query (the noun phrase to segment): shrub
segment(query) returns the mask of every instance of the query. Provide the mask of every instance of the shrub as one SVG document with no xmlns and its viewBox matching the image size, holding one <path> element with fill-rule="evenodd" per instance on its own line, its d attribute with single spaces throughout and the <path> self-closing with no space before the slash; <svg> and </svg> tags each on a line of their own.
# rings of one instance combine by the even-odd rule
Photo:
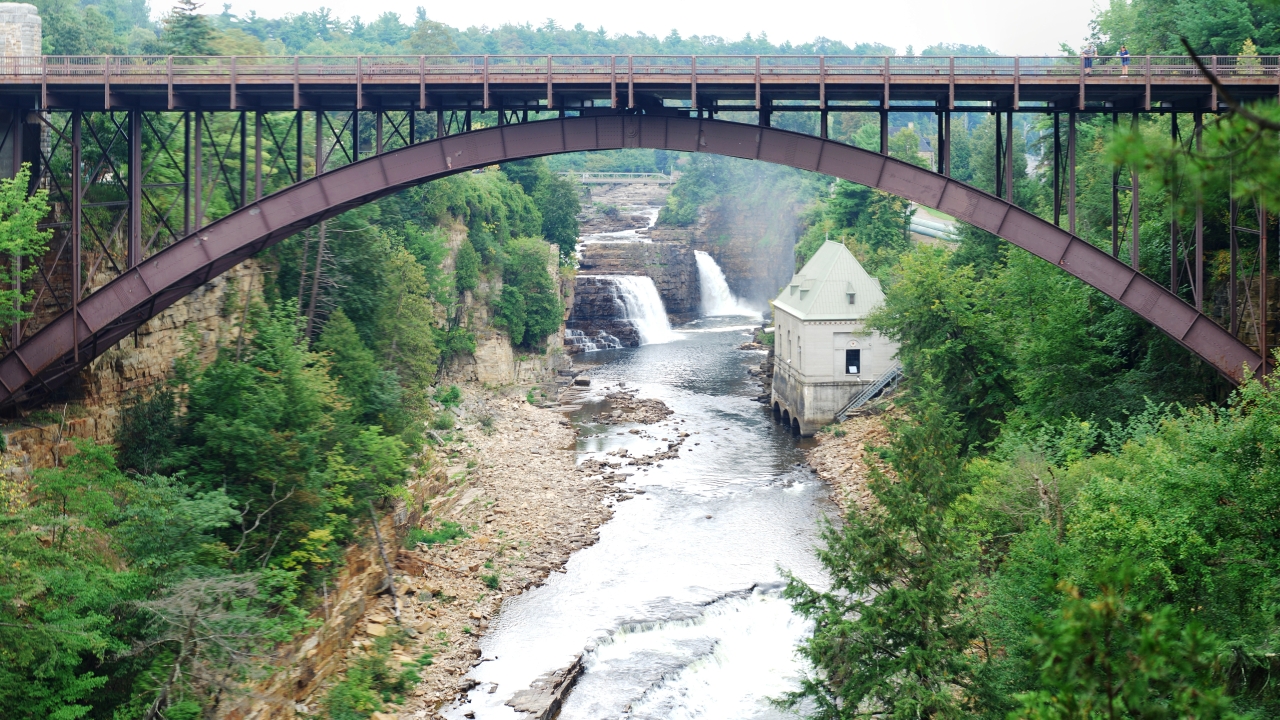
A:
<svg viewBox="0 0 1280 720">
<path fill-rule="evenodd" d="M 441 523 L 439 527 L 433 530 L 418 528 L 411 529 L 407 535 L 405 542 L 405 548 L 411 549 L 420 543 L 430 545 L 452 541 L 456 539 L 469 537 L 468 533 L 458 523 L 446 520 Z"/>
<path fill-rule="evenodd" d="M 462 395 L 460 390 L 457 385 L 451 385 L 446 388 L 441 388 L 437 389 L 434 395 L 435 400 L 445 407 L 450 408 L 456 407 L 460 404 Z"/>
<path fill-rule="evenodd" d="M 442 431 L 447 430 L 451 430 L 455 425 L 456 419 L 452 412 L 444 410 L 439 413 L 430 421 L 433 429 Z"/>
<path fill-rule="evenodd" d="M 481 579 L 488 588 L 495 590 L 499 589 L 500 583 L 499 575 L 496 573 L 483 575 Z"/>
</svg>

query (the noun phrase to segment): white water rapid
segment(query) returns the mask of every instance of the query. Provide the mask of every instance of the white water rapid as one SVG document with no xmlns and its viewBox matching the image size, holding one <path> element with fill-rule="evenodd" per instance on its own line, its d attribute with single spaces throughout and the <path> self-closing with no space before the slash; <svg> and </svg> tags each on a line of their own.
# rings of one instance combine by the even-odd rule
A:
<svg viewBox="0 0 1280 720">
<path fill-rule="evenodd" d="M 704 316 L 759 316 L 761 312 L 747 305 L 731 291 L 724 274 L 716 261 L 708 253 L 698 250 L 695 254 L 701 290 L 701 308 Z"/>
<path fill-rule="evenodd" d="M 615 297 L 625 309 L 625 319 L 631 322 L 639 334 L 641 344 L 646 345 L 670 342 L 682 338 L 680 334 L 672 330 L 664 305 L 653 280 L 646 276 L 610 275 L 606 277 L 613 282 Z"/>
</svg>

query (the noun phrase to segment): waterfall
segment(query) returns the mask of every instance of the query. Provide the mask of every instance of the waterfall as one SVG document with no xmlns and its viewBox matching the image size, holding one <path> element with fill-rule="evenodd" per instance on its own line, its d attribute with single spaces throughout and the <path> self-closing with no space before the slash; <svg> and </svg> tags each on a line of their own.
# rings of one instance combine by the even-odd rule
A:
<svg viewBox="0 0 1280 720">
<path fill-rule="evenodd" d="M 706 316 L 759 316 L 760 312 L 744 303 L 741 299 L 734 295 L 728 286 L 725 276 L 718 264 L 708 253 L 698 250 L 695 254 L 701 289 L 701 312 Z"/>
<path fill-rule="evenodd" d="M 624 309 L 624 319 L 628 320 L 636 329 L 642 345 L 670 342 L 682 338 L 680 334 L 672 330 L 665 308 L 653 280 L 646 276 L 610 275 L 606 277 L 613 282 L 614 297 Z"/>
</svg>

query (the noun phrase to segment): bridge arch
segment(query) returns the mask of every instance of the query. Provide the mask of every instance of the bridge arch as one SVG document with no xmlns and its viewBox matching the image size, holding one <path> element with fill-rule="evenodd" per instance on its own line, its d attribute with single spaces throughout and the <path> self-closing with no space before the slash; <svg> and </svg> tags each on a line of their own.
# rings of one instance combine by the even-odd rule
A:
<svg viewBox="0 0 1280 720">
<path fill-rule="evenodd" d="M 825 174 L 885 191 L 948 214 L 987 231 L 1067 271 L 1146 319 L 1237 384 L 1242 381 L 1243 367 L 1261 368 L 1261 357 L 1225 329 L 1152 280 L 1085 241 L 1015 205 L 940 174 L 872 152 L 824 139 L 775 129 L 716 120 L 641 115 L 566 118 L 503 126 L 436 139 L 377 155 L 298 183 L 246 206 L 159 251 L 87 297 L 0 359 L 0 410 L 36 401 L 65 382 L 93 359 L 180 298 L 254 254 L 306 228 L 358 206 L 438 178 L 507 161 L 579 151 L 642 148 L 709 153 L 768 162 Z"/>
</svg>

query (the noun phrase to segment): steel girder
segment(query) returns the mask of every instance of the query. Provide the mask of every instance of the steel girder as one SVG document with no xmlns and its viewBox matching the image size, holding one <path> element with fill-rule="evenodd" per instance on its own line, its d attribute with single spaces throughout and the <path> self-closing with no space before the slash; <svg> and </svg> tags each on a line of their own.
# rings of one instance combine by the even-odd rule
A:
<svg viewBox="0 0 1280 720">
<path fill-rule="evenodd" d="M 319 175 L 257 200 L 164 248 L 87 297 L 0 359 L 0 410 L 35 402 L 64 382 L 115 343 L 192 290 L 258 252 L 302 230 L 358 206 L 438 178 L 507 161 L 579 151 L 640 148 L 709 153 L 768 162 L 820 173 L 885 191 L 948 214 L 998 236 L 1065 270 L 1146 319 L 1237 384 L 1243 380 L 1246 367 L 1260 374 L 1262 363 L 1259 354 L 1165 288 L 1093 245 L 1007 201 L 937 173 L 878 154 L 817 137 L 763 127 L 708 119 L 628 115 L 597 117 L 574 117 L 501 126 L 442 138 L 389 151 Z"/>
</svg>

